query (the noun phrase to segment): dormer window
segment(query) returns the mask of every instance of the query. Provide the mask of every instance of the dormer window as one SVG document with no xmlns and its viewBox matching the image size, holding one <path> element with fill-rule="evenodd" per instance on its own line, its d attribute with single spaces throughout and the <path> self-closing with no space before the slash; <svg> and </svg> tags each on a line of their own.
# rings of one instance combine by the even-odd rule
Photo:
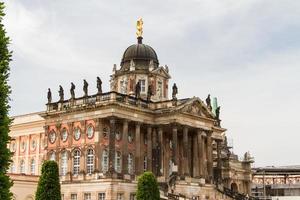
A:
<svg viewBox="0 0 300 200">
<path fill-rule="evenodd" d="M 145 79 L 141 79 L 139 80 L 141 88 L 141 92 L 144 93 L 146 92 L 146 83 Z"/>
</svg>

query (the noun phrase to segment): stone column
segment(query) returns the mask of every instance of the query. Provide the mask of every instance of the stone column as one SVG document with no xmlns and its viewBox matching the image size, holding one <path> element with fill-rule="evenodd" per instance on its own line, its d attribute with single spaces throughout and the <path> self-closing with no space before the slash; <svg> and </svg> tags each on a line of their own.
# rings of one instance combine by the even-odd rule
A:
<svg viewBox="0 0 300 200">
<path fill-rule="evenodd" d="M 156 128 L 153 128 L 152 131 L 152 170 L 155 175 L 158 175 L 158 160 L 157 155 L 158 157 L 157 152 L 157 133 Z"/>
<path fill-rule="evenodd" d="M 128 165 L 127 167 L 128 163 L 128 121 L 129 120 L 125 119 L 123 121 L 123 126 L 122 143 L 123 143 L 122 146 L 122 170 L 123 174 L 128 174 Z"/>
<path fill-rule="evenodd" d="M 213 132 L 209 131 L 207 133 L 207 165 L 208 179 L 208 183 L 212 183 L 213 177 L 213 166 L 212 149 L 212 133 Z"/>
<path fill-rule="evenodd" d="M 147 159 L 148 167 L 148 171 L 152 171 L 152 127 L 149 125 L 147 128 L 147 141 L 148 139 L 147 144 Z"/>
<path fill-rule="evenodd" d="M 202 132 L 199 128 L 197 131 L 198 148 L 198 156 L 199 160 L 198 158 L 199 165 L 198 163 L 199 167 L 199 175 L 202 179 L 203 177 L 203 153 L 202 144 L 203 146 L 202 137 Z"/>
<path fill-rule="evenodd" d="M 161 127 L 159 127 L 158 130 L 158 156 L 159 154 L 158 163 L 158 168 L 159 172 L 158 174 L 160 177 L 163 173 L 163 145 L 162 147 L 163 139 L 163 131 Z"/>
<path fill-rule="evenodd" d="M 177 145 L 178 141 L 178 137 L 177 126 L 175 125 L 173 125 L 172 132 L 172 153 L 173 151 L 172 159 L 175 167 L 176 166 L 177 168 L 178 170 L 178 143 Z"/>
<path fill-rule="evenodd" d="M 136 122 L 135 137 L 135 171 L 137 175 L 139 175 L 141 171 L 141 141 L 140 128 L 141 124 L 138 122 Z"/>
<path fill-rule="evenodd" d="M 95 158 L 95 170 L 93 170 L 97 173 L 100 172 L 100 154 L 101 156 L 100 151 L 101 151 L 100 148 L 100 142 L 98 141 L 102 141 L 100 139 L 100 130 L 102 131 L 103 127 L 102 129 L 102 120 L 100 119 L 96 119 L 95 122 L 95 131 L 94 135 L 95 139 L 95 152 L 94 150 Z"/>
<path fill-rule="evenodd" d="M 97 144 L 99 148 L 98 151 L 98 156 L 97 154 L 98 160 L 98 166 L 99 172 L 103 172 L 102 169 L 102 155 L 104 147 L 103 142 L 104 138 L 103 131 L 103 119 L 100 119 L 99 117 L 98 122 L 98 134 L 97 132 L 99 140 L 98 144 Z"/>
<path fill-rule="evenodd" d="M 217 178 L 216 176 L 217 183 L 221 183 L 222 179 L 222 167 L 221 152 L 221 140 L 216 140 L 217 144 Z"/>
<path fill-rule="evenodd" d="M 190 176 L 189 170 L 188 153 L 189 153 L 188 146 L 188 127 L 185 126 L 183 129 L 183 155 L 184 159 L 182 160 L 184 160 L 183 167 L 184 175 L 186 176 Z"/>
<path fill-rule="evenodd" d="M 108 172 L 109 170 L 109 175 L 113 175 L 115 171 L 115 140 L 116 124 L 116 119 L 114 118 L 112 118 L 108 121 L 110 121 L 110 130 L 108 138 L 109 142 L 109 148 L 108 146 L 109 156 L 109 167 Z"/>
<path fill-rule="evenodd" d="M 192 166 L 193 172 L 193 177 L 195 178 L 199 178 L 199 157 L 198 153 L 199 155 L 198 146 L 198 137 L 197 132 L 193 134 L 193 158 L 192 163 L 193 161 L 193 168 Z"/>
<path fill-rule="evenodd" d="M 190 134 L 188 134 L 188 153 L 187 151 L 188 155 L 187 154 L 188 158 L 188 168 L 189 166 L 188 170 L 189 176 L 192 176 L 193 172 L 193 168 L 192 157 L 192 145 L 193 147 L 192 142 L 192 135 Z"/>
</svg>

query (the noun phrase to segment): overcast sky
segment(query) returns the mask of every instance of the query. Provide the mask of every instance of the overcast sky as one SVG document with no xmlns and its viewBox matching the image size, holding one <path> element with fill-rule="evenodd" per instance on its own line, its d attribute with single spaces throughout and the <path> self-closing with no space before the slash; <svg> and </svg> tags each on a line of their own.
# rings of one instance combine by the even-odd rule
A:
<svg viewBox="0 0 300 200">
<path fill-rule="evenodd" d="M 45 110 L 47 87 L 52 88 L 54 101 L 58 99 L 57 91 L 60 84 L 68 91 L 72 80 L 76 85 L 76 96 L 81 95 L 83 78 L 89 82 L 91 90 L 96 92 L 96 75 L 103 79 L 104 92 L 109 90 L 109 77 L 112 71 L 113 64 L 120 64 L 121 57 L 126 47 L 136 42 L 135 25 L 137 18 L 144 17 L 144 43 L 151 45 L 156 51 L 161 65 L 168 65 L 172 76 L 170 85 L 176 82 L 180 98 L 198 96 L 204 101 L 208 93 L 217 98 L 221 108 L 222 126 L 228 129 L 227 134 L 233 141 L 234 151 L 241 156 L 248 150 L 256 158 L 255 166 L 286 165 L 300 164 L 300 156 L 296 156 L 300 149 L 300 101 L 300 0 L 186 0 L 142 1 L 124 0 L 120 1 L 80 0 L 7 0 L 5 23 L 11 42 L 10 48 L 13 52 L 10 81 L 12 88 L 11 115 L 16 115 Z"/>
</svg>

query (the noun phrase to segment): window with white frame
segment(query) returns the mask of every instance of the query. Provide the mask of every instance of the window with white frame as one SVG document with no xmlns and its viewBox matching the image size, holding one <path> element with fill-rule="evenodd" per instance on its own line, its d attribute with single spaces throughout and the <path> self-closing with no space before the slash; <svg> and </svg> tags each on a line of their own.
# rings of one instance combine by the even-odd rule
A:
<svg viewBox="0 0 300 200">
<path fill-rule="evenodd" d="M 145 172 L 146 170 L 147 172 L 147 156 L 144 156 L 143 168 Z"/>
<path fill-rule="evenodd" d="M 80 152 L 77 148 L 73 153 L 73 175 L 77 175 L 79 174 L 80 166 Z"/>
<path fill-rule="evenodd" d="M 11 173 L 15 173 L 15 164 L 16 163 L 12 162 L 10 167 L 10 171 Z"/>
<path fill-rule="evenodd" d="M 25 173 L 25 162 L 26 161 L 22 160 L 20 162 L 20 173 Z"/>
<path fill-rule="evenodd" d="M 49 158 L 49 160 L 54 161 L 56 160 L 55 152 L 51 152 Z"/>
<path fill-rule="evenodd" d="M 128 155 L 128 172 L 129 174 L 133 174 L 133 156 L 130 152 Z"/>
<path fill-rule="evenodd" d="M 103 150 L 102 157 L 102 170 L 104 173 L 108 171 L 108 164 L 109 160 L 108 156 L 108 152 L 105 148 L 105 150 Z"/>
<path fill-rule="evenodd" d="M 68 156 L 66 151 L 65 151 L 61 153 L 61 175 L 64 176 L 65 176 L 67 172 L 68 162 Z"/>
<path fill-rule="evenodd" d="M 77 194 L 71 194 L 71 200 L 77 200 Z"/>
<path fill-rule="evenodd" d="M 115 155 L 115 171 L 119 173 L 121 173 L 121 153 L 120 152 L 116 152 Z"/>
<path fill-rule="evenodd" d="M 105 200 L 105 193 L 98 193 L 98 200 Z"/>
<path fill-rule="evenodd" d="M 91 200 L 91 193 L 84 193 L 84 200 Z"/>
<path fill-rule="evenodd" d="M 140 82 L 141 92 L 145 93 L 146 91 L 146 83 L 145 79 L 140 79 L 139 82 Z"/>
<path fill-rule="evenodd" d="M 33 176 L 35 173 L 35 161 L 36 160 L 32 159 L 30 165 L 30 171 Z"/>
<path fill-rule="evenodd" d="M 117 193 L 117 200 L 124 200 L 124 194 L 122 193 Z"/>
<path fill-rule="evenodd" d="M 87 174 L 89 174 L 89 175 L 93 173 L 94 169 L 94 150 L 92 149 L 88 149 L 87 154 L 87 158 L 86 160 L 87 164 L 86 162 L 87 170 Z"/>
<path fill-rule="evenodd" d="M 158 92 L 157 90 L 159 98 L 162 98 L 163 94 L 163 90 L 162 83 L 161 81 L 158 81 L 158 90 L 157 88 Z"/>
</svg>

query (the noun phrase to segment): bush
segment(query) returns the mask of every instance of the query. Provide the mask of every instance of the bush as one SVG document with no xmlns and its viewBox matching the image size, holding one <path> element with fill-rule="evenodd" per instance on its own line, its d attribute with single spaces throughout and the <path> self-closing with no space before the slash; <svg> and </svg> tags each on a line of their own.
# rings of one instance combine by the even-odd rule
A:
<svg viewBox="0 0 300 200">
<path fill-rule="evenodd" d="M 59 175 L 58 166 L 56 162 L 54 161 L 45 161 L 42 166 L 42 173 L 40 177 L 36 193 L 36 195 L 35 199 L 38 200 L 61 200 L 61 192 L 59 180 Z"/>
<path fill-rule="evenodd" d="M 137 200 L 158 200 L 160 199 L 160 195 L 157 181 L 155 177 L 152 172 L 144 172 L 138 179 L 138 183 L 137 196 Z"/>
</svg>

